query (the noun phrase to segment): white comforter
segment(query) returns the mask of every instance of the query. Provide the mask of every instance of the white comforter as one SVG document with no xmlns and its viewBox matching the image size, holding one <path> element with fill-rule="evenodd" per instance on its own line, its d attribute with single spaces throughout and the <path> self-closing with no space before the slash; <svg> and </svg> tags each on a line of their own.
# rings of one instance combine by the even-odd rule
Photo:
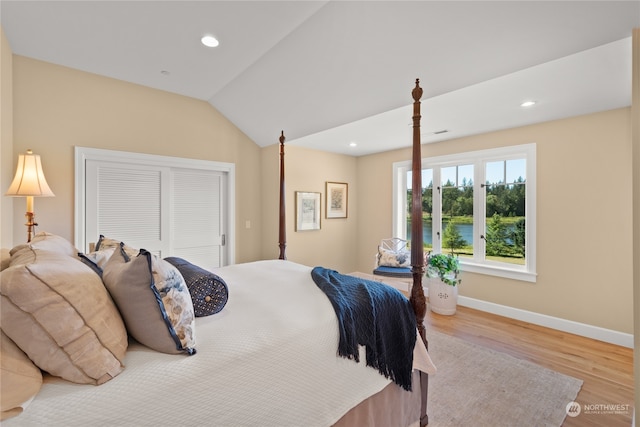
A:
<svg viewBox="0 0 640 427">
<path fill-rule="evenodd" d="M 5 422 L 4 426 L 210 426 L 226 427 L 251 426 L 297 427 L 330 426 L 352 407 L 389 384 L 389 380 L 364 364 L 364 355 L 360 364 L 337 356 L 338 331 L 336 317 L 329 301 L 310 277 L 311 268 L 287 261 L 273 260 L 229 266 L 215 270 L 229 286 L 229 301 L 221 313 L 196 320 L 197 355 L 191 356 L 161 354 L 134 342 L 130 345 L 125 361 L 126 368 L 119 376 L 100 386 L 75 384 L 47 375 L 42 390 L 21 415 Z M 414 365 L 430 374 L 435 370 L 419 338 Z"/>
</svg>

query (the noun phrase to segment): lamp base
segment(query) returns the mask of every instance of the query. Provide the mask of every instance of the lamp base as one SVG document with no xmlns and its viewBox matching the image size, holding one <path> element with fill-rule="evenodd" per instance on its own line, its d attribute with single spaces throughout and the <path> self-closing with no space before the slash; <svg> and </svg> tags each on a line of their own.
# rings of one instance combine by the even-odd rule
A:
<svg viewBox="0 0 640 427">
<path fill-rule="evenodd" d="M 38 224 L 34 221 L 35 217 L 35 216 L 34 212 L 26 212 L 25 217 L 27 218 L 27 222 L 25 224 L 27 227 L 28 238 L 27 240 L 28 244 L 31 240 L 34 233 L 34 229 Z"/>
</svg>

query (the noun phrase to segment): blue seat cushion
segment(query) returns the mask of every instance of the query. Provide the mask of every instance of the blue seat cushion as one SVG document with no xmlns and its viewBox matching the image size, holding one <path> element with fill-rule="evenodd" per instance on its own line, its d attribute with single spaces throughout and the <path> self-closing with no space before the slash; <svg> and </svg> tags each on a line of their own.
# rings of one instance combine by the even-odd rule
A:
<svg viewBox="0 0 640 427">
<path fill-rule="evenodd" d="M 380 266 L 373 270 L 373 274 L 382 276 L 393 277 L 411 278 L 412 276 L 411 267 L 392 267 Z"/>
</svg>

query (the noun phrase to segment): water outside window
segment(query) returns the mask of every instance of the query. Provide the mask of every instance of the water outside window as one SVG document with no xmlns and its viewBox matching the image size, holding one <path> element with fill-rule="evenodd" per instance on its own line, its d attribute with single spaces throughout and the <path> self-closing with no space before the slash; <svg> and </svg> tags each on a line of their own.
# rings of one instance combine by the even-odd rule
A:
<svg viewBox="0 0 640 427">
<path fill-rule="evenodd" d="M 486 244 L 485 254 L 487 259 L 497 261 L 524 265 L 526 255 L 525 251 L 526 211 L 526 159 L 515 159 L 502 161 L 488 162 L 486 166 L 485 200 L 486 206 L 486 226 L 484 232 L 484 236 Z"/>
<path fill-rule="evenodd" d="M 459 257 L 466 271 L 536 282 L 536 184 L 536 144 L 524 144 L 423 159 L 421 199 L 422 215 L 422 234 L 425 251 L 452 253 Z M 406 230 L 406 239 L 411 241 L 411 209 L 413 192 L 409 161 L 394 163 L 394 171 L 400 179 L 393 180 L 399 192 L 393 206 L 394 212 L 403 212 L 400 216 L 394 215 L 394 229 Z M 402 237 L 405 233 L 397 231 Z"/>
<path fill-rule="evenodd" d="M 432 192 L 433 186 L 433 169 L 422 169 L 422 209 L 423 223 L 422 227 L 423 233 L 423 244 L 426 250 L 430 250 L 433 246 L 432 223 L 433 201 L 433 196 Z M 407 171 L 407 182 L 408 184 L 406 200 L 407 205 L 406 232 L 407 240 L 411 242 L 411 212 L 412 200 L 411 177 L 411 171 Z"/>
<path fill-rule="evenodd" d="M 463 256 L 473 256 L 474 240 L 473 226 L 474 204 L 474 189 L 473 184 L 474 169 L 473 165 L 456 165 L 458 166 L 445 167 L 441 169 L 442 209 L 441 229 L 442 233 L 442 252 L 451 253 Z"/>
</svg>

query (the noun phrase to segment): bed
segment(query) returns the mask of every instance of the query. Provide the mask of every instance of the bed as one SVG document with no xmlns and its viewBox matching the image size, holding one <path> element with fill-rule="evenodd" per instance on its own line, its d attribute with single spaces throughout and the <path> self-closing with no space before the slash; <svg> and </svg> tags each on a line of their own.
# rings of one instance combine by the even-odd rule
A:
<svg viewBox="0 0 640 427">
<path fill-rule="evenodd" d="M 412 267 L 414 282 L 409 300 L 417 329 L 412 353 L 411 392 L 363 362 L 368 358 L 363 347 L 359 348 L 360 363 L 337 355 L 337 344 L 341 339 L 342 324 L 332 303 L 312 277 L 313 268 L 286 260 L 284 201 L 284 131 L 280 138 L 280 258 L 222 267 L 211 272 L 229 293 L 223 308 L 211 315 L 190 318 L 188 309 L 176 302 L 181 296 L 173 293 L 174 270 L 149 254 L 121 243 L 98 248 L 89 263 L 67 240 L 42 232 L 29 244 L 12 248 L 9 266 L 1 272 L 2 358 L 2 407 L 5 426 L 133 426 L 184 425 L 239 426 L 426 426 L 428 374 L 436 372 L 428 354 L 423 320 L 427 309 L 421 281 L 424 271 L 421 241 L 412 244 Z M 131 318 L 144 309 L 120 305 L 132 299 L 129 288 L 138 276 L 147 294 L 150 276 L 153 294 L 149 305 L 162 307 L 157 320 L 131 325 Z M 422 92 L 416 79 L 414 102 L 413 186 L 420 187 L 420 99 Z M 9 394 L 27 389 L 32 396 L 10 408 Z M 421 203 L 414 198 L 412 206 L 413 226 L 420 227 Z M 165 334 L 172 349 L 166 350 L 153 338 Z M 25 292 L 27 280 L 39 287 L 35 291 Z M 167 284 L 160 293 L 153 284 Z M 48 371 L 38 381 L 39 370 Z"/>
</svg>

